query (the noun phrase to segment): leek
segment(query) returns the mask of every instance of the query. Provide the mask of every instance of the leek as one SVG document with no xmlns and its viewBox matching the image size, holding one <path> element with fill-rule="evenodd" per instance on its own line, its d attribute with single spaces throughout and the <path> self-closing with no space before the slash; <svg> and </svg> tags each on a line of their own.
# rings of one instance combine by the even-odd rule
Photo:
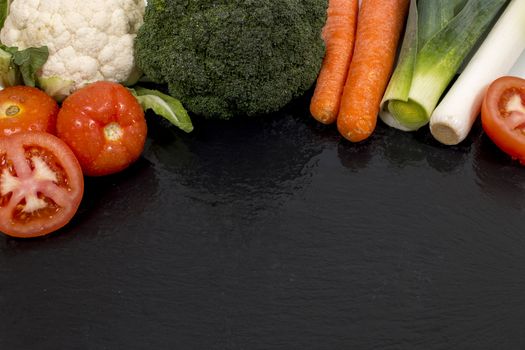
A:
<svg viewBox="0 0 525 350">
<path fill-rule="evenodd" d="M 509 73 L 509 75 L 519 77 L 525 79 L 525 51 L 523 51 L 520 57 L 515 64 Z"/>
<path fill-rule="evenodd" d="M 398 64 L 394 72 L 381 104 L 380 117 L 387 125 L 406 131 L 416 130 L 428 123 L 430 116 L 443 93 L 459 69 L 462 63 L 499 13 L 500 9 L 506 4 L 508 0 L 418 0 L 412 0 L 410 6 L 409 17 Z"/>
<path fill-rule="evenodd" d="M 490 83 L 501 76 L 508 74 L 525 48 L 525 0 L 513 0 L 508 6 L 473 57 L 457 80 L 432 114 L 430 121 L 431 132 L 436 139 L 445 145 L 454 145 L 464 140 L 467 136 L 480 112 L 481 106 L 485 92 Z"/>
</svg>

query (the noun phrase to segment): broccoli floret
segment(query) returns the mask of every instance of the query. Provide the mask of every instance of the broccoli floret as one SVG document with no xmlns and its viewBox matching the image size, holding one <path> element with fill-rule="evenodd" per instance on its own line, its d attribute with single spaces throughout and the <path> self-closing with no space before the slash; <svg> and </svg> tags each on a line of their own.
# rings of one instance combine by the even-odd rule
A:
<svg viewBox="0 0 525 350">
<path fill-rule="evenodd" d="M 206 117 L 228 119 L 236 115 L 259 115 L 276 111 L 310 88 L 318 75 L 324 54 L 324 44 L 320 34 L 326 19 L 327 0 L 149 0 L 145 15 L 144 23 L 137 36 L 135 44 L 135 57 L 138 65 L 148 77 L 158 83 L 167 84 L 171 95 L 180 100 L 192 112 Z"/>
</svg>

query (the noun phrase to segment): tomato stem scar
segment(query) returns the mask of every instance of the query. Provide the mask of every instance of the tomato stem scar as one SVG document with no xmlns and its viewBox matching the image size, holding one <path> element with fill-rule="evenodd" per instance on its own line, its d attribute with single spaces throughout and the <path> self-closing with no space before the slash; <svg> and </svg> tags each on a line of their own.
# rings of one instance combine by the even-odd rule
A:
<svg viewBox="0 0 525 350">
<path fill-rule="evenodd" d="M 107 140 L 112 141 L 117 141 L 121 139 L 123 135 L 123 131 L 119 124 L 115 122 L 113 122 L 106 125 L 103 130 L 104 130 L 104 134 Z"/>
<path fill-rule="evenodd" d="M 6 109 L 5 114 L 10 117 L 14 116 L 20 112 L 20 108 L 19 107 L 15 105 L 11 105 Z"/>
</svg>

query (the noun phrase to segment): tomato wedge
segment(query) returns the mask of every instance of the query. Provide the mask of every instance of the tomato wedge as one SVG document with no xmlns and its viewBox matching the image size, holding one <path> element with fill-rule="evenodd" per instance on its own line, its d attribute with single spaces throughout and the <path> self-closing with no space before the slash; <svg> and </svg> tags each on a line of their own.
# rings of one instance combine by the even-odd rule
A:
<svg viewBox="0 0 525 350">
<path fill-rule="evenodd" d="M 522 165 L 525 165 L 525 80 L 517 77 L 504 76 L 494 81 L 487 90 L 482 106 L 482 112 L 481 117 L 483 129 L 492 141 L 503 151 L 515 159 L 519 160 Z"/>
<path fill-rule="evenodd" d="M 84 182 L 81 168 L 73 153 L 63 141 L 52 135 L 44 132 L 21 132 L 10 136 L 0 138 L 0 231 L 11 236 L 25 238 L 41 236 L 57 230 L 69 222 L 76 212 L 80 204 L 84 189 Z"/>
</svg>

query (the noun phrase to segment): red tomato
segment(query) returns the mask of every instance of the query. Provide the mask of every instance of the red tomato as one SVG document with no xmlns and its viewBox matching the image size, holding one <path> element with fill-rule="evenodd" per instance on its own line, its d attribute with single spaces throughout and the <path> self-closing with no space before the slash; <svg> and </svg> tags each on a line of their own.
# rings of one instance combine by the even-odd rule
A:
<svg viewBox="0 0 525 350">
<path fill-rule="evenodd" d="M 56 119 L 59 108 L 55 100 L 42 91 L 34 87 L 22 86 L 8 87 L 0 91 L 0 135 L 8 135 L 22 131 L 44 131 L 55 134 Z"/>
<path fill-rule="evenodd" d="M 486 133 L 498 147 L 514 159 L 518 159 L 525 166 L 525 80 L 520 78 L 507 76 L 498 79 L 490 85 L 485 96 L 482 107 L 482 126 Z"/>
<path fill-rule="evenodd" d="M 143 110 L 136 99 L 126 88 L 119 84 L 110 82 L 95 82 L 77 91 L 68 97 L 63 103 L 57 119 L 57 135 L 70 146 L 80 162 L 85 175 L 97 176 L 115 173 L 124 169 L 138 158 L 143 150 L 147 132 L 147 127 Z"/>
<path fill-rule="evenodd" d="M 43 132 L 22 132 L 9 136 L 0 138 L 0 231 L 11 236 L 24 238 L 40 236 L 56 230 L 68 223 L 77 210 L 83 194 L 84 184 L 81 168 L 73 153 L 65 143 L 53 135 Z"/>
</svg>

